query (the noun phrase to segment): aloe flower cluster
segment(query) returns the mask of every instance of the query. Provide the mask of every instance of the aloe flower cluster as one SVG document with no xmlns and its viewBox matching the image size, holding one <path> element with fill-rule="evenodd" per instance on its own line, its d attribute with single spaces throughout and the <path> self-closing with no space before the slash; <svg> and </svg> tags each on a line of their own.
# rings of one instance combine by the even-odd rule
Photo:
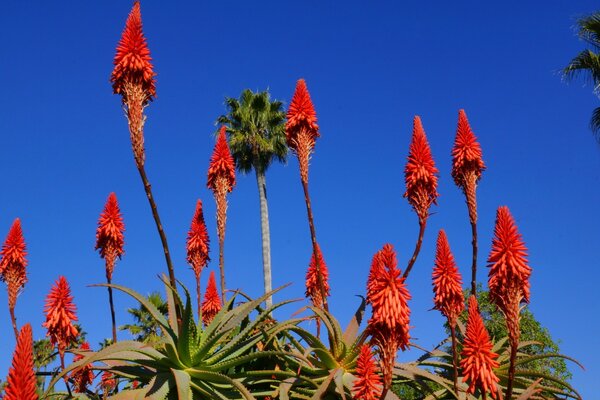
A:
<svg viewBox="0 0 600 400">
<path fill-rule="evenodd" d="M 50 339 L 52 345 L 57 346 L 61 360 L 63 362 L 65 350 L 77 339 L 78 331 L 74 324 L 77 320 L 76 309 L 68 282 L 64 276 L 60 276 L 51 289 L 46 299 L 44 312 L 46 316 L 46 320 L 43 325 L 47 330 L 47 335 Z"/>
<path fill-rule="evenodd" d="M 73 390 L 78 393 L 86 393 L 88 386 L 92 384 L 94 377 L 93 369 L 91 364 L 84 364 L 79 368 L 73 371 L 69 376 L 72 381 L 74 385 Z M 88 352 L 91 350 L 88 342 L 86 341 L 81 344 L 79 349 L 79 353 L 74 356 L 73 361 L 74 363 L 84 359 L 87 354 L 84 352 Z"/>
<path fill-rule="evenodd" d="M 105 260 L 106 276 L 109 283 L 112 279 L 112 276 L 117 258 L 121 258 L 124 253 L 124 233 L 125 228 L 115 193 L 110 193 L 103 210 L 98 221 L 98 227 L 96 233 L 96 244 L 95 249 L 99 250 L 100 256 Z"/>
<path fill-rule="evenodd" d="M 325 302 L 320 289 L 319 278 L 317 267 L 317 263 L 321 271 L 325 296 L 329 296 L 330 292 L 329 282 L 329 274 L 327 266 L 323 258 L 320 247 L 317 244 L 317 258 L 314 253 L 311 254 L 311 258 L 308 270 L 307 269 L 305 286 L 306 286 L 305 296 L 310 299 L 315 306 L 319 307 L 323 307 Z"/>
<path fill-rule="evenodd" d="M 205 326 L 209 325 L 212 321 L 217 313 L 221 310 L 222 306 L 221 299 L 217 288 L 214 271 L 211 271 L 209 278 L 205 295 L 201 308 L 202 314 L 202 320 Z"/>
<path fill-rule="evenodd" d="M 210 242 L 204 219 L 202 201 L 198 199 L 195 211 L 187 237 L 186 247 L 187 261 L 190 265 L 194 273 L 196 281 L 198 311 L 200 313 L 201 305 L 200 280 L 202 269 L 205 268 L 210 260 L 209 255 L 209 246 Z"/>
<path fill-rule="evenodd" d="M 371 347 L 365 344 L 360 349 L 360 353 L 357 360 L 357 365 L 355 374 L 356 378 L 353 385 L 354 399 L 357 400 L 379 400 L 382 392 L 381 379 L 377 372 L 377 368 Z"/>
<path fill-rule="evenodd" d="M 33 353 L 33 345 L 32 330 L 30 324 L 25 324 L 18 335 L 16 347 L 13 355 L 12 364 L 9 370 L 5 391 L 4 400 L 38 400 L 37 389 L 37 381 L 34 370 Z"/>
</svg>

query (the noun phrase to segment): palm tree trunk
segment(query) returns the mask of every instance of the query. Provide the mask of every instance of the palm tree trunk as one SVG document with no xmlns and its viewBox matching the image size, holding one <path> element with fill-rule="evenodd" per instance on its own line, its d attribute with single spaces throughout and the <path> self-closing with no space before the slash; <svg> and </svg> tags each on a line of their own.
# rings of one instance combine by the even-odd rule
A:
<svg viewBox="0 0 600 400">
<path fill-rule="evenodd" d="M 261 233 L 262 243 L 263 270 L 264 288 L 265 293 L 272 291 L 271 266 L 270 235 L 270 233 L 266 184 L 266 177 L 264 171 L 255 167 L 256 176 L 258 188 L 260 205 Z M 272 306 L 272 298 L 270 295 L 266 300 L 266 307 L 268 308 Z"/>
</svg>

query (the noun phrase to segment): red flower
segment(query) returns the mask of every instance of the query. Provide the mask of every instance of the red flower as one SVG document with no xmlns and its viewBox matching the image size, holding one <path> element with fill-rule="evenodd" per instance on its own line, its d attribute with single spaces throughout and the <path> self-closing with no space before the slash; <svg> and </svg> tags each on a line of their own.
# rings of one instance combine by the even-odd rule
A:
<svg viewBox="0 0 600 400">
<path fill-rule="evenodd" d="M 0 252 L 1 259 L 0 262 L 0 280 L 6 282 L 8 291 L 8 296 L 9 308 L 13 311 L 16 304 L 17 297 L 27 281 L 26 270 L 27 262 L 26 257 L 26 247 L 21 227 L 20 221 L 17 217 L 14 221 L 10 229 Z"/>
<path fill-rule="evenodd" d="M 462 290 L 462 279 L 457 267 L 446 236 L 445 231 L 441 230 L 438 235 L 436 252 L 435 265 L 432 276 L 433 281 L 434 301 L 434 308 L 440 311 L 448 320 L 453 327 L 458 316 L 464 309 L 464 298 Z"/>
<path fill-rule="evenodd" d="M 209 325 L 215 316 L 221 309 L 222 306 L 220 297 L 218 291 L 215 278 L 214 271 L 211 271 L 203 303 L 202 304 L 202 320 L 205 325 Z"/>
<path fill-rule="evenodd" d="M 360 350 L 355 374 L 356 378 L 353 385 L 354 399 L 359 400 L 378 400 L 381 395 L 381 379 L 377 372 L 372 350 L 368 345 L 363 345 Z"/>
<path fill-rule="evenodd" d="M 94 376 L 91 364 L 86 364 L 70 372 L 70 377 L 74 383 L 74 391 L 78 393 L 85 393 L 87 389 L 88 385 L 92 383 Z M 82 343 L 79 350 L 82 351 L 90 351 L 90 347 L 88 341 Z M 85 358 L 85 354 L 79 353 L 74 356 L 73 361 L 74 363 L 81 360 Z"/>
<path fill-rule="evenodd" d="M 116 388 L 117 384 L 114 374 L 108 371 L 106 371 L 102 373 L 101 378 L 99 385 L 101 387 L 105 394 L 112 392 Z"/>
<path fill-rule="evenodd" d="M 397 266 L 396 254 L 392 245 L 387 244 L 374 256 L 373 260 L 368 291 L 368 301 L 372 305 L 373 315 L 370 324 L 381 324 L 392 330 L 398 330 L 402 333 L 399 345 L 404 349 L 408 345 L 409 335 L 409 326 L 410 310 L 407 303 L 411 296 L 404 282 L 404 278 L 400 276 L 401 272 Z"/>
<path fill-rule="evenodd" d="M 310 262 L 306 277 L 306 290 L 305 294 L 307 298 L 310 298 L 315 306 L 320 307 L 324 306 L 318 275 L 317 262 L 316 264 L 314 253 L 312 253 Z M 330 289 L 328 281 L 329 277 L 328 269 L 323 257 L 319 246 L 317 245 L 316 249 L 317 251 L 317 257 L 319 269 L 321 272 L 323 286 L 323 290 L 326 297 L 330 296 Z"/>
<path fill-rule="evenodd" d="M 115 66 L 112 72 L 110 80 L 113 84 L 113 89 L 115 94 L 121 94 L 123 97 L 123 102 L 126 103 L 128 94 L 126 89 L 126 85 L 141 86 L 143 93 L 145 94 L 143 103 L 150 101 L 156 96 L 155 79 L 150 54 L 142 28 L 142 22 L 139 1 L 135 1 L 132 9 L 128 17 L 120 40 L 116 50 L 116 54 L 113 62 Z"/>
<path fill-rule="evenodd" d="M 76 310 L 68 283 L 64 276 L 60 276 L 51 290 L 46 299 L 45 308 L 46 320 L 43 326 L 47 328 L 47 334 L 50 338 L 51 343 L 57 347 L 61 358 L 64 356 L 64 352 L 69 345 L 77 339 L 78 332 L 73 322 L 78 320 L 75 314 Z"/>
<path fill-rule="evenodd" d="M 27 324 L 22 327 L 18 337 L 16 347 L 13 356 L 11 369 L 9 369 L 4 399 L 7 400 L 38 400 L 37 389 L 37 381 L 34 370 L 33 353 L 33 345 L 32 330 L 30 324 Z"/>
<path fill-rule="evenodd" d="M 496 384 L 500 380 L 492 370 L 500 365 L 495 361 L 498 355 L 491 351 L 493 347 L 479 311 L 477 301 L 475 296 L 470 296 L 469 301 L 467 327 L 461 355 L 462 357 L 460 364 L 463 371 L 463 382 L 469 381 L 468 393 L 473 394 L 477 388 L 483 393 L 491 393 L 493 398 L 500 398 Z"/>
<path fill-rule="evenodd" d="M 222 190 L 221 185 L 224 185 L 224 189 L 228 192 L 231 192 L 236 182 L 235 173 L 235 164 L 227 143 L 226 134 L 226 127 L 222 126 L 220 130 L 219 135 L 212 154 L 208 171 L 208 178 L 207 187 L 215 192 Z M 220 179 L 224 179 L 223 183 Z"/>
<path fill-rule="evenodd" d="M 502 309 L 508 293 L 511 288 L 517 289 L 519 299 L 519 303 L 523 301 L 528 303 L 530 296 L 530 287 L 529 280 L 531 273 L 531 269 L 528 264 L 527 255 L 527 249 L 521 235 L 518 231 L 517 226 L 507 206 L 498 207 L 491 252 L 488 258 L 490 265 L 488 286 L 490 290 L 490 299 Z"/>
<path fill-rule="evenodd" d="M 437 192 L 437 179 L 438 170 L 435 166 L 429 145 L 419 117 L 415 116 L 413 124 L 413 133 L 409 151 L 408 160 L 405 169 L 405 175 L 406 191 L 404 195 L 407 199 L 419 217 L 420 223 L 424 223 L 428 217 L 429 209 L 432 203 L 436 205 L 436 200 L 439 195 Z"/>
<path fill-rule="evenodd" d="M 209 239 L 207 229 L 205 225 L 201 200 L 198 199 L 195 212 L 187 238 L 187 261 L 192 267 L 197 278 L 199 277 L 201 271 L 207 264 L 209 260 Z"/>
<path fill-rule="evenodd" d="M 124 253 L 124 225 L 115 193 L 110 193 L 105 205 L 104 209 L 100 216 L 96 233 L 96 250 L 100 250 L 100 255 L 106 262 L 106 273 L 109 280 L 112 279 L 112 275 L 115 263 L 117 257 L 121 258 Z"/>
</svg>

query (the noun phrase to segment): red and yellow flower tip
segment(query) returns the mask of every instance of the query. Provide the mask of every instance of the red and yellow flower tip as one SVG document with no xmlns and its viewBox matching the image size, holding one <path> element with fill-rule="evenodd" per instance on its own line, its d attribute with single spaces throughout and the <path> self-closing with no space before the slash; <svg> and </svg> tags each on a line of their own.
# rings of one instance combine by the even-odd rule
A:
<svg viewBox="0 0 600 400">
<path fill-rule="evenodd" d="M 26 256 L 26 247 L 20 221 L 17 217 L 14 221 L 8 233 L 5 241 L 0 252 L 0 280 L 6 282 L 8 291 L 8 296 L 9 308 L 13 311 L 16 304 L 17 297 L 27 281 L 26 270 L 27 263 Z"/>
<path fill-rule="evenodd" d="M 431 150 L 422 125 L 420 117 L 414 116 L 412 139 L 410 145 L 408 159 L 405 169 L 405 177 L 406 191 L 403 197 L 406 197 L 418 216 L 421 224 L 425 223 L 429 214 L 429 209 L 431 204 L 435 204 L 438 196 L 437 187 L 438 179 L 437 175 L 439 171 L 436 167 L 432 155 Z"/>
<path fill-rule="evenodd" d="M 391 244 L 386 244 L 374 257 L 369 281 L 367 284 L 368 296 L 367 300 L 372 306 L 373 313 L 371 321 L 368 323 L 374 326 L 382 325 L 390 329 L 399 333 L 399 346 L 404 350 L 408 345 L 409 337 L 409 330 L 410 310 L 408 306 L 408 301 L 412 298 L 404 282 L 405 278 L 401 277 L 401 272 L 397 265 L 397 261 L 396 254 Z"/>
<path fill-rule="evenodd" d="M 209 325 L 212 321 L 215 316 L 221 309 L 222 305 L 220 296 L 217 288 L 214 271 L 211 271 L 207 287 L 202 305 L 202 319 L 205 326 Z"/>
<path fill-rule="evenodd" d="M 188 233 L 186 246 L 187 254 L 187 261 L 191 266 L 197 278 L 200 276 L 201 271 L 207 264 L 210 260 L 209 255 L 209 238 L 203 215 L 203 207 L 200 198 L 197 202 L 195 212 L 192 220 L 190 229 Z"/>
<path fill-rule="evenodd" d="M 493 242 L 488 261 L 490 267 L 488 284 L 490 292 L 490 299 L 502 309 L 509 300 L 505 297 L 514 291 L 519 298 L 517 304 L 523 301 L 528 303 L 530 299 L 530 285 L 529 281 L 531 270 L 527 258 L 527 249 L 521 235 L 507 206 L 500 206 L 497 211 Z"/>
<path fill-rule="evenodd" d="M 327 266 L 323 258 L 321 250 L 317 243 L 316 249 L 317 255 L 317 259 L 316 259 L 313 251 L 306 276 L 306 289 L 305 296 L 310 299 L 315 306 L 320 307 L 324 307 L 324 302 L 322 296 L 318 273 L 321 272 L 321 277 L 323 285 L 323 294 L 327 297 L 330 295 L 329 274 Z M 318 261 L 318 270 L 316 261 Z"/>
<path fill-rule="evenodd" d="M 501 397 L 496 384 L 499 380 L 493 370 L 500 365 L 495 359 L 499 356 L 492 351 L 493 346 L 480 314 L 477 301 L 474 295 L 469 298 L 467 327 L 461 355 L 462 359 L 460 363 L 463 375 L 463 382 L 469 382 L 468 393 L 474 394 L 476 389 L 479 389 L 481 393 L 490 393 L 494 399 Z"/>
<path fill-rule="evenodd" d="M 12 365 L 9 369 L 4 398 L 6 400 L 38 400 L 37 389 L 37 381 L 34 370 L 33 353 L 33 343 L 32 330 L 30 324 L 27 324 L 22 327 L 18 336 L 17 342 L 12 361 Z"/>
<path fill-rule="evenodd" d="M 208 173 L 207 187 L 214 192 L 218 192 L 224 190 L 227 192 L 231 192 L 236 183 L 235 170 L 235 164 L 228 145 L 226 137 L 226 126 L 221 126 L 219 134 L 210 161 Z"/>
<path fill-rule="evenodd" d="M 72 380 L 74 385 L 73 386 L 74 391 L 78 393 L 85 393 L 89 385 L 93 383 L 94 375 L 91 364 L 84 364 L 70 373 L 70 377 Z M 86 355 L 83 353 L 90 351 L 89 343 L 86 341 L 81 344 L 79 350 L 80 352 L 75 355 L 73 359 L 74 363 L 84 359 Z"/>
<path fill-rule="evenodd" d="M 481 147 L 476 137 L 471 128 L 465 112 L 462 108 L 459 112 L 457 128 L 454 146 L 452 150 L 453 165 L 451 174 L 457 186 L 464 188 L 468 183 L 467 179 L 472 175 L 476 183 L 481 177 L 483 171 L 486 167 L 482 158 L 482 152 Z"/>
<path fill-rule="evenodd" d="M 382 393 L 382 384 L 380 376 L 378 375 L 374 357 L 371 347 L 365 344 L 360 348 L 360 352 L 357 361 L 357 365 L 355 375 L 356 378 L 353 384 L 354 399 L 359 400 L 378 400 Z"/>
<path fill-rule="evenodd" d="M 78 331 L 74 324 L 77 321 L 76 310 L 68 283 L 64 276 L 60 276 L 51 289 L 46 299 L 44 312 L 46 316 L 46 320 L 42 325 L 47 328 L 47 335 L 50 339 L 52 345 L 57 346 L 59 353 L 62 358 L 67 347 L 77 339 Z"/>
<path fill-rule="evenodd" d="M 435 261 L 435 265 L 432 275 L 434 298 L 434 308 L 440 311 L 448 320 L 451 325 L 454 326 L 460 313 L 464 310 L 464 298 L 462 288 L 462 278 L 457 267 L 444 230 L 440 230 L 438 234 Z"/>
<path fill-rule="evenodd" d="M 139 1 L 135 1 L 128 17 L 120 40 L 117 46 L 113 69 L 110 80 L 113 85 L 114 94 L 121 94 L 123 97 L 123 102 L 126 103 L 128 95 L 128 85 L 140 87 L 144 95 L 144 104 L 150 101 L 156 96 L 155 79 L 155 75 L 151 61 L 150 52 L 142 28 L 142 21 Z"/>
<path fill-rule="evenodd" d="M 287 113 L 287 119 L 285 128 L 288 145 L 294 151 L 298 152 L 298 137 L 303 130 L 312 138 L 312 146 L 315 140 L 319 136 L 316 113 L 312 102 L 304 79 L 298 79 L 295 91 Z"/>
<path fill-rule="evenodd" d="M 125 229 L 122 216 L 120 211 L 115 193 L 114 192 L 109 195 L 103 210 L 98 221 L 98 227 L 96 233 L 96 244 L 95 249 L 100 251 L 100 255 L 106 262 L 106 272 L 108 280 L 112 279 L 112 275 L 117 256 L 120 259 L 124 253 L 124 235 L 123 233 Z"/>
</svg>

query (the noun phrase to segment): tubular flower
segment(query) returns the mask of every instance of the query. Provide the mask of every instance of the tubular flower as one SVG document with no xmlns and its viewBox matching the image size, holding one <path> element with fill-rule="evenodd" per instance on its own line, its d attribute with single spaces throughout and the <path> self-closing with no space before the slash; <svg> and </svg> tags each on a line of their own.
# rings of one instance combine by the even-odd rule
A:
<svg viewBox="0 0 600 400">
<path fill-rule="evenodd" d="M 68 283 L 64 276 L 60 276 L 52 288 L 46 299 L 45 308 L 46 320 L 43 326 L 47 328 L 47 335 L 50 339 L 52 345 L 57 346 L 61 359 L 63 358 L 65 350 L 71 343 L 75 341 L 78 335 L 78 331 L 73 323 L 78 320 L 75 314 L 76 310 Z"/>
<path fill-rule="evenodd" d="M 301 176 L 303 182 L 308 182 L 308 163 L 317 138 L 320 136 L 316 113 L 313 105 L 304 79 L 299 79 L 287 113 L 287 121 L 285 126 L 287 142 L 289 147 L 297 156 L 299 160 Z"/>
<path fill-rule="evenodd" d="M 216 314 L 220 311 L 222 306 L 220 297 L 218 291 L 215 278 L 214 271 L 211 271 L 203 303 L 202 304 L 202 319 L 205 326 L 209 325 L 212 321 Z"/>
<path fill-rule="evenodd" d="M 314 251 L 312 254 L 308 270 L 306 276 L 306 290 L 305 295 L 312 300 L 313 304 L 318 307 L 323 307 L 324 303 L 322 296 L 318 274 L 320 269 L 322 280 L 324 294 L 327 298 L 330 294 L 330 287 L 328 282 L 329 278 L 328 268 L 324 260 L 319 246 L 317 245 L 317 250 L 318 270 L 317 267 L 317 263 L 315 260 Z"/>
<path fill-rule="evenodd" d="M 406 191 L 404 195 L 407 199 L 419 217 L 419 221 L 422 225 L 426 220 L 428 216 L 431 204 L 436 204 L 436 200 L 439 195 L 437 191 L 438 170 L 435 165 L 427 139 L 419 117 L 415 116 L 413 123 L 413 131 L 407 163 L 405 167 L 405 175 Z"/>
<path fill-rule="evenodd" d="M 404 348 L 408 342 L 409 337 L 408 328 L 410 313 L 407 303 L 411 296 L 404 282 L 404 278 L 400 276 L 401 272 L 397 266 L 396 254 L 392 245 L 387 244 L 373 257 L 371 281 L 367 283 L 371 285 L 368 296 L 368 301 L 372 305 L 373 311 L 372 321 L 378 324 L 382 324 L 393 330 L 399 329 L 404 333 L 405 339 L 401 345 Z"/>
<path fill-rule="evenodd" d="M 73 381 L 74 385 L 74 391 L 78 393 L 85 393 L 88 386 L 93 382 L 94 376 L 91 364 L 86 364 L 71 372 L 70 377 Z M 82 343 L 79 350 L 84 351 L 90 351 L 90 347 L 88 341 Z M 79 353 L 74 356 L 73 361 L 74 363 L 83 359 L 86 355 Z"/>
<path fill-rule="evenodd" d="M 114 60 L 114 67 L 110 79 L 113 84 L 113 89 L 115 94 L 121 94 L 123 97 L 123 102 L 127 103 L 127 85 L 140 85 L 145 95 L 144 104 L 152 100 L 156 95 L 155 80 L 155 75 L 151 61 L 150 52 L 142 28 L 142 21 L 139 1 L 135 1 L 128 17 L 120 40 L 117 46 L 116 53 Z"/>
<path fill-rule="evenodd" d="M 213 191 L 217 207 L 217 226 L 220 241 L 224 239 L 225 231 L 227 204 L 226 194 L 232 190 L 236 182 L 235 173 L 235 165 L 228 146 L 226 138 L 226 127 L 222 126 L 210 160 L 208 174 L 207 187 Z"/>
<path fill-rule="evenodd" d="M 110 193 L 105 205 L 104 209 L 100 216 L 96 233 L 96 244 L 95 249 L 100 251 L 101 258 L 105 259 L 106 265 L 106 274 L 108 279 L 112 280 L 112 275 L 117 257 L 121 258 L 124 253 L 124 225 L 122 216 L 120 211 L 115 193 Z"/>
<path fill-rule="evenodd" d="M 434 308 L 440 311 L 448 320 L 451 326 L 455 326 L 458 315 L 464 310 L 464 298 L 462 290 L 462 279 L 457 267 L 446 236 L 445 231 L 441 230 L 438 235 L 436 252 L 435 265 L 432 276 L 434 296 Z"/>
<path fill-rule="evenodd" d="M 353 385 L 354 399 L 359 400 L 378 400 L 381 395 L 381 379 L 377 372 L 376 366 L 371 347 L 365 344 L 361 348 L 357 362 L 356 373 L 355 371 L 356 379 Z"/>
<path fill-rule="evenodd" d="M 6 400 L 38 400 L 37 389 L 37 381 L 34 370 L 32 329 L 29 323 L 22 327 L 18 337 L 17 342 L 12 361 L 12 365 L 9 369 L 4 398 Z"/>
<path fill-rule="evenodd" d="M 207 230 L 204 219 L 201 199 L 197 203 L 195 213 L 192 220 L 190 229 L 187 238 L 187 261 L 192 267 L 197 278 L 199 278 L 201 271 L 207 264 L 210 260 L 209 255 L 209 239 Z"/>
<path fill-rule="evenodd" d="M 155 79 L 149 50 L 142 29 L 142 22 L 139 1 L 135 1 L 132 9 L 126 22 L 124 31 L 118 45 L 114 61 L 115 66 L 111 75 L 114 93 L 121 95 L 129 123 L 130 137 L 135 160 L 138 169 L 143 167 L 145 161 L 144 138 L 143 130 L 145 118 L 143 112 L 146 105 L 156 96 Z"/>
<path fill-rule="evenodd" d="M 102 389 L 103 390 L 105 395 L 112 392 L 116 388 L 117 384 L 115 377 L 111 372 L 107 371 L 106 371 L 102 373 L 101 378 L 99 385 Z"/>
<path fill-rule="evenodd" d="M 10 310 L 14 310 L 17 297 L 27 281 L 26 270 L 27 262 L 26 257 L 26 247 L 20 221 L 17 217 L 14 221 L 10 229 L 0 252 L 1 259 L 0 262 L 0 280 L 6 282 L 8 291 L 8 301 Z"/>
<path fill-rule="evenodd" d="M 474 295 L 469 298 L 468 315 L 466 333 L 461 354 L 462 358 L 460 364 L 463 371 L 463 382 L 469 381 L 468 393 L 473 394 L 477 388 L 483 393 L 490 393 L 493 398 L 500 398 L 496 384 L 500 380 L 492 370 L 500 365 L 495 359 L 499 356 L 491 350 L 493 347 L 479 311 L 477 301 Z"/>
<path fill-rule="evenodd" d="M 457 186 L 461 188 L 466 196 L 471 224 L 477 222 L 476 188 L 477 184 L 481 177 L 483 171 L 486 168 L 482 158 L 482 153 L 480 145 L 469 124 L 465 111 L 461 109 L 459 113 L 456 136 L 452 154 L 453 159 L 452 176 Z"/>
</svg>

